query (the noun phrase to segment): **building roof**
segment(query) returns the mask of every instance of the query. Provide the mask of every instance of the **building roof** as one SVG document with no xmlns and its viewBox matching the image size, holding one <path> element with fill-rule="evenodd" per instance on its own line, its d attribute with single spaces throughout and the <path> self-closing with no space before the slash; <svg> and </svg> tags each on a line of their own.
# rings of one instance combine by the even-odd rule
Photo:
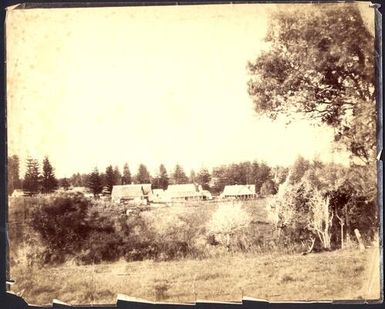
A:
<svg viewBox="0 0 385 309">
<path fill-rule="evenodd" d="M 168 195 L 172 198 L 193 197 L 201 196 L 201 192 L 199 192 L 194 184 L 177 184 L 173 185 L 169 185 L 167 191 Z"/>
<path fill-rule="evenodd" d="M 152 195 L 157 196 L 159 196 L 164 195 L 165 191 L 162 189 L 153 189 L 152 191 Z"/>
<path fill-rule="evenodd" d="M 224 196 L 238 196 L 251 195 L 255 194 L 255 185 L 226 185 L 222 194 Z"/>
<path fill-rule="evenodd" d="M 111 195 L 112 200 L 119 200 L 122 198 L 126 198 L 133 199 L 135 198 L 144 196 L 149 194 L 151 190 L 151 184 L 130 184 L 128 185 L 117 185 L 113 186 L 112 190 Z"/>
</svg>

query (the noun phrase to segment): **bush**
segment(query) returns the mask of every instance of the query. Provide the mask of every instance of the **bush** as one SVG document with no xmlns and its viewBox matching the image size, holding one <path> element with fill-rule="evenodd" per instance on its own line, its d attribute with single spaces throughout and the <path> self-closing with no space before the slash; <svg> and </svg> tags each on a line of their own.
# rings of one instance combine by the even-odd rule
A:
<svg viewBox="0 0 385 309">
<path fill-rule="evenodd" d="M 65 261 L 67 257 L 72 257 L 84 263 L 98 263 L 102 261 L 113 261 L 119 258 L 123 253 L 123 241 L 120 235 L 116 232 L 114 218 L 110 218 L 105 215 L 100 215 L 99 211 L 94 209 L 91 201 L 87 199 L 80 193 L 71 193 L 65 192 L 41 198 L 39 206 L 32 211 L 31 222 L 32 227 L 37 231 L 45 246 L 43 254 L 43 259 L 45 263 L 61 263 Z"/>
<path fill-rule="evenodd" d="M 354 229 L 358 229 L 366 240 L 369 241 L 373 240 L 378 233 L 378 229 L 379 225 L 377 203 L 361 192 L 360 192 L 349 182 L 345 182 L 335 190 L 329 192 L 330 201 L 333 211 L 339 215 L 343 222 L 344 230 L 344 236 L 355 239 Z M 335 229 L 334 233 L 335 235 L 334 240 L 339 243 L 341 242 L 340 231 L 340 220 L 334 217 L 335 223 L 334 227 Z"/>
<path fill-rule="evenodd" d="M 77 258 L 84 263 L 88 264 L 93 263 L 99 263 L 103 261 L 114 261 L 120 258 L 122 251 L 122 240 L 115 233 L 111 233 L 98 231 L 92 231 L 83 246 L 83 251 Z"/>
<path fill-rule="evenodd" d="M 154 257 L 155 258 L 161 260 L 168 260 L 187 257 L 194 257 L 198 256 L 202 253 L 200 249 L 197 245 L 199 236 L 205 233 L 204 228 L 204 224 L 198 210 L 192 211 L 184 207 L 167 208 L 167 214 L 165 213 L 160 220 L 156 213 L 151 212 L 146 215 L 145 222 L 150 236 L 149 240 L 156 251 Z"/>
<path fill-rule="evenodd" d="M 251 221 L 251 217 L 242 207 L 242 203 L 236 203 L 229 202 L 225 203 L 219 204 L 211 219 L 208 223 L 208 240 L 212 243 L 218 243 L 228 248 L 228 250 L 241 249 L 245 249 L 249 247 L 250 243 L 248 240 L 247 234 Z"/>
<path fill-rule="evenodd" d="M 318 250 L 323 246 L 329 246 L 329 218 L 330 212 L 327 205 L 323 203 L 323 198 L 320 192 L 307 181 L 300 181 L 302 182 L 291 185 L 287 183 L 283 184 L 275 197 L 270 204 L 270 217 L 274 223 L 278 231 L 278 236 L 276 241 L 277 245 L 285 248 L 294 246 L 301 250 L 307 249 L 314 239 L 314 250 Z M 321 209 L 323 205 L 326 205 L 326 212 Z M 326 230 L 322 229 L 326 226 Z"/>
<path fill-rule="evenodd" d="M 47 248 L 46 253 L 46 261 L 59 262 L 63 262 L 65 254 L 74 254 L 81 249 L 83 241 L 88 237 L 89 229 L 87 219 L 87 212 L 91 205 L 90 201 L 84 198 L 83 194 L 65 193 L 60 193 L 41 199 L 40 205 L 32 210 L 31 222 L 32 226 L 40 235 Z"/>
</svg>

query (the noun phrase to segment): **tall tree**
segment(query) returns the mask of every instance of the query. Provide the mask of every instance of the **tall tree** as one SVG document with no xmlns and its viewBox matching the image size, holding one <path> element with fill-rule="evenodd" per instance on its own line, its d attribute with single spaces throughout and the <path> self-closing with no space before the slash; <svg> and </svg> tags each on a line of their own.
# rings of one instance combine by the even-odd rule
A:
<svg viewBox="0 0 385 309">
<path fill-rule="evenodd" d="M 310 162 L 302 157 L 303 156 L 299 156 L 294 163 L 291 169 L 291 171 L 289 179 L 289 183 L 292 184 L 299 183 L 307 170 L 310 168 Z"/>
<path fill-rule="evenodd" d="M 147 168 L 144 164 L 140 164 L 139 166 L 137 175 L 135 177 L 135 182 L 139 184 L 144 184 L 151 183 L 151 177 L 149 172 Z"/>
<path fill-rule="evenodd" d="M 57 188 L 58 184 L 58 182 L 55 176 L 53 167 L 52 166 L 48 158 L 49 157 L 45 157 L 43 161 L 43 166 L 42 171 L 43 169 L 41 180 L 42 188 L 42 192 L 44 193 L 48 193 L 52 192 Z"/>
<path fill-rule="evenodd" d="M 199 172 L 196 178 L 197 183 L 201 185 L 204 190 L 208 190 L 209 188 L 209 184 L 211 180 L 211 175 L 207 168 L 202 168 Z"/>
<path fill-rule="evenodd" d="M 37 160 L 30 158 L 28 158 L 26 164 L 26 172 L 24 178 L 23 185 L 23 189 L 27 194 L 32 195 L 38 193 L 40 188 L 39 179 L 39 164 Z"/>
<path fill-rule="evenodd" d="M 191 183 L 195 183 L 196 181 L 196 174 L 194 170 L 192 169 L 190 172 L 189 182 Z"/>
<path fill-rule="evenodd" d="M 165 167 L 162 163 L 159 168 L 159 173 L 158 171 L 157 176 L 152 179 L 152 188 L 155 189 L 161 189 L 166 190 L 168 186 L 169 182 L 169 179 L 166 168 Z"/>
<path fill-rule="evenodd" d="M 271 169 L 266 163 L 262 162 L 263 163 L 260 163 L 257 170 L 256 171 L 255 177 L 256 193 L 260 193 L 261 188 L 263 184 L 264 183 L 269 180 L 272 180 Z"/>
<path fill-rule="evenodd" d="M 123 186 L 125 184 L 131 184 L 132 180 L 131 177 L 131 173 L 129 168 L 128 163 L 125 163 L 123 170 L 122 182 Z"/>
<path fill-rule="evenodd" d="M 305 10 L 281 11 L 272 16 L 271 23 L 266 40 L 272 48 L 262 53 L 254 62 L 247 64 L 251 78 L 248 84 L 249 93 L 254 102 L 256 113 L 267 115 L 273 119 L 281 115 L 292 117 L 299 113 L 317 122 L 331 126 L 336 130 L 335 139 L 345 145 L 352 155 L 368 164 L 375 161 L 376 137 L 375 70 L 374 36 L 368 30 L 356 5 L 350 3 L 336 6 L 324 5 L 307 5 Z"/>
<path fill-rule="evenodd" d="M 173 182 L 176 184 L 184 184 L 188 183 L 189 180 L 184 171 L 182 167 L 178 163 L 175 168 L 173 175 L 172 173 Z"/>
<path fill-rule="evenodd" d="M 114 183 L 118 185 L 122 184 L 122 174 L 121 174 L 118 166 L 115 166 L 114 168 L 114 172 L 116 183 Z"/>
<path fill-rule="evenodd" d="M 218 193 L 222 192 L 225 186 L 225 185 L 229 184 L 228 175 L 228 171 L 227 166 L 223 165 L 222 166 L 214 167 L 213 169 L 212 176 L 214 184 L 213 189 L 212 187 L 213 192 L 218 194 Z"/>
<path fill-rule="evenodd" d="M 116 174 L 115 173 L 113 168 L 110 164 L 106 169 L 105 174 L 105 184 L 109 193 L 111 193 L 112 189 L 113 186 L 117 184 Z"/>
<path fill-rule="evenodd" d="M 8 157 L 8 170 L 7 168 L 8 176 L 8 180 L 7 178 L 8 184 L 8 194 L 11 195 L 15 189 L 19 189 L 21 186 L 21 182 L 19 174 L 19 159 L 17 155 L 12 155 L 14 156 Z"/>
<path fill-rule="evenodd" d="M 103 188 L 103 184 L 101 176 L 98 171 L 97 167 L 95 167 L 92 173 L 89 175 L 88 180 L 88 184 L 87 184 L 93 194 L 96 196 L 102 192 Z"/>
<path fill-rule="evenodd" d="M 159 186 L 164 190 L 166 190 L 168 186 L 169 182 L 169 179 L 166 168 L 165 167 L 162 163 L 159 168 Z"/>
</svg>

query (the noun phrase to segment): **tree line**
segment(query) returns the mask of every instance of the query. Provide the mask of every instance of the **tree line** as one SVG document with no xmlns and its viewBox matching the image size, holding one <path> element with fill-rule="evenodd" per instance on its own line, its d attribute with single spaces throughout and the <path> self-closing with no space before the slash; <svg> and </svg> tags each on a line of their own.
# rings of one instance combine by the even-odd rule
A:
<svg viewBox="0 0 385 309">
<path fill-rule="evenodd" d="M 42 163 L 42 169 L 40 172 L 40 163 L 35 159 L 29 157 L 26 161 L 26 171 L 22 179 L 19 174 L 19 167 L 20 165 L 18 156 L 14 155 L 8 158 L 8 194 L 12 194 L 15 189 L 22 189 L 28 195 L 39 193 L 49 193 L 54 191 L 60 187 L 66 190 L 72 187 L 87 187 L 95 195 L 104 193 L 110 194 L 114 185 L 137 184 L 147 183 L 152 185 L 152 189 L 167 189 L 169 184 L 183 184 L 192 183 L 200 185 L 204 190 L 208 190 L 214 194 L 220 194 L 226 185 L 244 184 L 251 184 L 255 185 L 257 194 L 266 195 L 276 194 L 279 184 L 283 182 L 288 172 L 288 168 L 282 167 L 269 167 L 266 163 L 254 161 L 254 162 L 247 161 L 214 167 L 211 172 L 206 168 L 202 168 L 197 172 L 191 170 L 188 176 L 181 164 L 177 164 L 170 174 L 162 163 L 156 174 L 152 176 L 145 164 L 140 164 L 136 174 L 131 173 L 128 163 L 125 163 L 122 172 L 119 167 L 110 165 L 102 172 L 96 167 L 89 173 L 75 173 L 69 178 L 56 179 L 55 171 L 47 156 Z"/>
<path fill-rule="evenodd" d="M 42 162 L 42 169 L 40 172 L 40 165 L 37 159 L 29 158 L 26 159 L 26 171 L 23 179 L 20 178 L 19 170 L 20 164 L 19 159 L 17 155 L 12 155 L 14 156 L 8 157 L 8 194 L 12 194 L 15 189 L 22 189 L 28 195 L 32 195 L 38 193 L 49 193 L 54 191 L 59 187 L 59 183 L 55 175 L 54 169 L 49 160 L 48 157 L 45 157 Z"/>
</svg>

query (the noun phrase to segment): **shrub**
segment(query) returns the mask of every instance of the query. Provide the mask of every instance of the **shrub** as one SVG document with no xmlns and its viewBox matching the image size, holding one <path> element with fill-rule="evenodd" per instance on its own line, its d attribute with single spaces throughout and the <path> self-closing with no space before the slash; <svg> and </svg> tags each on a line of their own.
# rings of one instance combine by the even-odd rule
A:
<svg viewBox="0 0 385 309">
<path fill-rule="evenodd" d="M 75 193 L 63 192 L 65 193 L 56 194 L 40 199 L 40 205 L 32 211 L 31 224 L 33 228 L 37 231 L 45 246 L 43 257 L 45 263 L 61 263 L 65 261 L 67 257 L 72 257 L 84 263 L 98 263 L 102 261 L 112 261 L 117 259 L 123 255 L 123 241 L 121 236 L 116 232 L 114 219 L 100 214 L 98 210 L 93 208 L 92 202 L 84 197 L 81 193 Z"/>
<path fill-rule="evenodd" d="M 300 181 L 302 182 L 291 185 L 287 183 L 283 184 L 275 197 L 270 204 L 270 217 L 278 229 L 278 234 L 277 245 L 284 247 L 292 247 L 293 244 L 297 245 L 302 250 L 309 247 L 313 239 L 315 251 L 321 247 L 330 248 L 330 238 L 331 226 L 329 205 L 325 203 L 324 198 L 320 192 L 306 181 Z"/>
<path fill-rule="evenodd" d="M 195 257 L 201 254 L 200 248 L 196 245 L 199 243 L 198 237 L 204 233 L 204 225 L 198 211 L 192 211 L 184 207 L 176 207 L 172 208 L 168 208 L 166 213 L 160 219 L 157 214 L 152 212 L 146 215 L 146 225 L 151 232 L 151 237 L 150 241 L 157 251 L 154 257 L 160 260 L 167 260 L 181 258 L 189 256 L 191 257 Z"/>
<path fill-rule="evenodd" d="M 77 258 L 84 263 L 88 264 L 93 263 L 99 263 L 102 261 L 113 261 L 117 260 L 121 256 L 122 246 L 122 240 L 115 233 L 111 233 L 98 231 L 92 231 L 88 237 L 83 247 L 83 251 Z"/>
<path fill-rule="evenodd" d="M 241 203 L 226 202 L 226 203 L 219 204 L 211 219 L 208 223 L 208 240 L 212 243 L 216 242 L 225 246 L 230 250 L 234 248 L 246 249 L 249 245 L 248 238 L 245 233 L 248 229 L 251 222 L 251 217 L 242 207 Z"/>
<path fill-rule="evenodd" d="M 62 262 L 65 254 L 73 254 L 81 249 L 82 243 L 87 237 L 89 232 L 87 217 L 87 212 L 91 205 L 89 201 L 81 194 L 67 193 L 60 193 L 41 199 L 40 205 L 32 211 L 31 222 L 32 227 L 38 232 L 47 248 L 46 253 L 46 260 Z"/>
</svg>

